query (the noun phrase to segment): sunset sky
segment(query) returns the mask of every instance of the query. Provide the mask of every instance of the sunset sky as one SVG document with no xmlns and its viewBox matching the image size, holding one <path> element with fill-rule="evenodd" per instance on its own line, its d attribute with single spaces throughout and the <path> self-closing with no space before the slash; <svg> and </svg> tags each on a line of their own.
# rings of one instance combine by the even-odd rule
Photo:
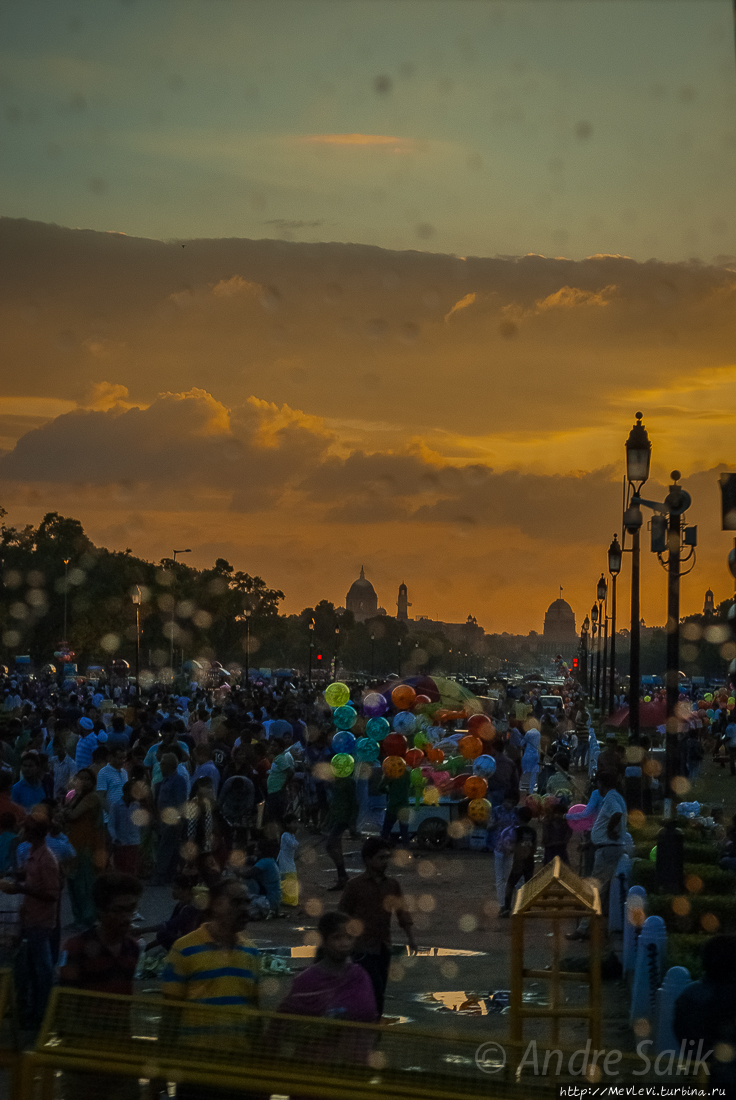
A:
<svg viewBox="0 0 736 1100">
<path fill-rule="evenodd" d="M 701 609 L 707 586 L 721 599 L 733 593 L 719 511 L 718 473 L 736 466 L 736 80 L 730 0 L 404 0 L 80 3 L 30 1 L 0 8 L 0 500 L 13 524 L 36 522 L 50 509 L 79 517 L 94 541 L 157 559 L 190 545 L 195 566 L 223 556 L 285 591 L 289 612 L 326 597 L 339 605 L 362 564 L 391 615 L 399 582 L 406 581 L 414 612 L 456 621 L 474 613 L 489 632 L 541 630 L 544 610 L 562 586 L 581 623 L 620 517 L 623 442 L 640 408 L 654 445 L 651 495 L 661 497 L 671 468 L 681 469 L 700 533 L 699 564 L 683 585 L 683 613 Z M 665 574 L 647 551 L 644 562 L 643 614 L 652 625 L 665 620 Z"/>
</svg>

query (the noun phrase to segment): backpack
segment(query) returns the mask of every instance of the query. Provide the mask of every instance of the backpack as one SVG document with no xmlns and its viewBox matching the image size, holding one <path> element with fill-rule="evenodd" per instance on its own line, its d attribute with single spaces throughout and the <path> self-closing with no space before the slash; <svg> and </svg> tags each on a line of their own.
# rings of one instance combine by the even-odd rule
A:
<svg viewBox="0 0 736 1100">
<path fill-rule="evenodd" d="M 516 843 L 516 825 L 510 825 L 501 830 L 496 845 L 497 850 L 507 855 L 513 853 Z"/>
</svg>

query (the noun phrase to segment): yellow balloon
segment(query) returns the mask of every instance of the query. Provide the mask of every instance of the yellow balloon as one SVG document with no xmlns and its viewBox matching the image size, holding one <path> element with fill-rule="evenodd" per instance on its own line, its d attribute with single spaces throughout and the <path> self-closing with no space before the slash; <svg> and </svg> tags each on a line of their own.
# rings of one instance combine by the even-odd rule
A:
<svg viewBox="0 0 736 1100">
<path fill-rule="evenodd" d="M 324 696 L 325 700 L 330 707 L 334 709 L 346 705 L 350 699 L 350 691 L 347 685 L 341 682 L 334 682 L 325 689 Z"/>
<path fill-rule="evenodd" d="M 479 799 L 473 799 L 468 806 L 468 816 L 470 820 L 478 824 L 482 824 L 488 821 L 491 811 L 491 803 L 484 797 Z"/>
<path fill-rule="evenodd" d="M 423 793 L 422 800 L 424 804 L 434 806 L 439 804 L 440 800 L 440 792 L 435 786 L 428 786 Z"/>
</svg>

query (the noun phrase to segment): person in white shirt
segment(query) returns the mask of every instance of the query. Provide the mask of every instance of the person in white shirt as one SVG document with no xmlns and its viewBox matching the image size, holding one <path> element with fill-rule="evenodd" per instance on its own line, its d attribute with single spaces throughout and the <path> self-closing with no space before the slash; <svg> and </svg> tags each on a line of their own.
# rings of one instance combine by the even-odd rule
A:
<svg viewBox="0 0 736 1100">
<path fill-rule="evenodd" d="M 615 787 L 616 777 L 603 771 L 598 775 L 598 789 L 603 799 L 591 832 L 591 841 L 595 849 L 593 876 L 597 881 L 601 896 L 602 912 L 607 915 L 610 884 L 618 863 L 625 850 L 626 843 L 627 813 L 626 803 L 622 795 Z"/>
</svg>

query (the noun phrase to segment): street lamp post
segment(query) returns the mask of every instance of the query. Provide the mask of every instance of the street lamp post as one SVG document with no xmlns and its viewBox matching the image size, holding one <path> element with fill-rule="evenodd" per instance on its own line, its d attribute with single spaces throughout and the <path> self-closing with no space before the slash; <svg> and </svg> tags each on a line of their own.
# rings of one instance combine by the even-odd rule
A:
<svg viewBox="0 0 736 1100">
<path fill-rule="evenodd" d="M 374 658 L 375 642 L 375 635 L 372 633 L 370 636 L 370 670 L 372 679 L 375 675 L 375 662 Z"/>
<path fill-rule="evenodd" d="M 613 714 L 614 708 L 614 699 L 616 668 L 616 624 L 617 602 L 617 579 L 621 569 L 622 561 L 622 550 L 615 533 L 613 540 L 609 547 L 608 554 L 608 566 L 612 581 L 611 628 L 610 663 L 609 690 L 609 701 L 608 705 L 609 715 Z"/>
<path fill-rule="evenodd" d="M 339 652 L 340 630 L 338 625 L 335 629 L 334 667 L 333 679 L 337 679 L 339 664 Z"/>
<path fill-rule="evenodd" d="M 601 716 L 603 715 L 607 696 L 606 691 L 607 632 L 607 582 L 602 572 L 597 585 L 596 593 L 599 612 L 599 635 L 597 685 L 598 704 Z"/>
<path fill-rule="evenodd" d="M 308 682 L 311 687 L 312 681 L 312 667 L 314 643 L 314 632 L 315 626 L 314 621 L 312 618 L 308 625 L 309 636 L 308 657 Z"/>
<path fill-rule="evenodd" d="M 590 625 L 590 620 L 587 614 L 582 626 L 581 639 L 582 655 L 582 665 L 583 687 L 586 695 L 589 694 L 588 657 L 588 644 Z"/>
<path fill-rule="evenodd" d="M 67 619 L 68 597 L 68 568 L 70 561 L 69 557 L 68 559 L 64 559 L 65 570 L 64 591 L 63 629 L 62 649 L 63 648 L 67 647 Z"/>
<path fill-rule="evenodd" d="M 398 676 L 401 677 L 402 655 L 402 641 L 400 637 L 397 642 L 398 660 Z"/>
<path fill-rule="evenodd" d="M 244 609 L 244 614 L 246 625 L 245 663 L 245 680 L 246 692 L 248 692 L 250 687 L 249 678 L 250 665 L 249 662 L 250 636 L 250 619 L 252 614 L 252 610 L 248 605 Z"/>
<path fill-rule="evenodd" d="M 135 662 L 136 704 L 137 706 L 140 702 L 140 685 L 139 681 L 140 669 L 140 623 L 139 618 L 142 596 L 140 586 L 136 586 L 135 590 L 132 594 L 131 598 L 135 607 L 136 623 L 136 639 Z"/>
<path fill-rule="evenodd" d="M 628 505 L 624 518 L 625 529 L 632 537 L 630 652 L 629 713 L 629 729 L 630 737 L 638 740 L 640 733 L 640 534 L 642 523 L 642 516 L 638 501 L 639 492 L 648 479 L 651 460 L 651 443 L 642 421 L 642 413 L 637 412 L 635 426 L 633 426 L 626 441 L 626 474 L 628 486 Z"/>
<path fill-rule="evenodd" d="M 593 625 L 592 629 L 593 641 L 593 659 L 591 663 L 591 673 L 594 678 L 594 688 L 593 692 L 594 700 L 594 708 L 598 709 L 599 705 L 600 683 L 600 659 L 599 636 L 600 632 L 599 621 L 599 611 L 597 603 L 594 603 L 591 609 L 590 615 Z"/>
<path fill-rule="evenodd" d="M 172 605 L 170 631 L 170 663 L 172 684 L 174 679 L 174 643 L 175 621 L 175 615 L 176 601 L 172 592 Z M 192 553 L 190 549 L 173 550 L 173 561 L 175 567 L 176 559 L 178 554 Z M 173 575 L 175 580 L 175 569 Z"/>
</svg>

